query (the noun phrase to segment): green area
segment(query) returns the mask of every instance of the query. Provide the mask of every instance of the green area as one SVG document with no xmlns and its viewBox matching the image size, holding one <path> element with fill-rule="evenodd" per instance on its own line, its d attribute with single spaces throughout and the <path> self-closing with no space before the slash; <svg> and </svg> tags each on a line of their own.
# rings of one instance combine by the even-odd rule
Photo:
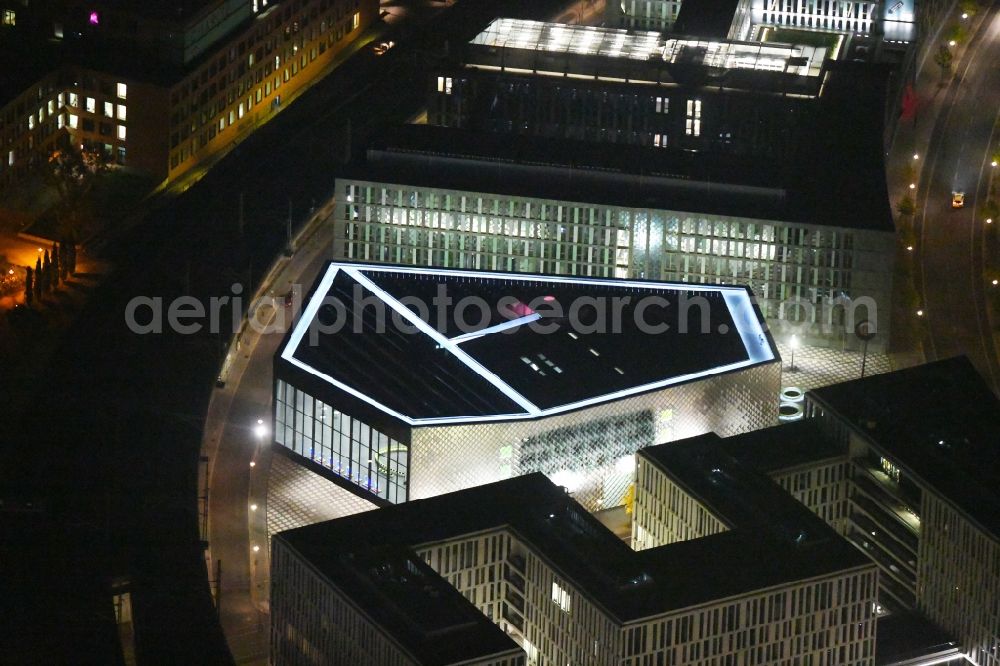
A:
<svg viewBox="0 0 1000 666">
<path fill-rule="evenodd" d="M 819 48 L 826 48 L 832 58 L 840 36 L 834 33 L 778 28 L 774 28 L 767 31 L 765 41 L 808 46 Z"/>
</svg>

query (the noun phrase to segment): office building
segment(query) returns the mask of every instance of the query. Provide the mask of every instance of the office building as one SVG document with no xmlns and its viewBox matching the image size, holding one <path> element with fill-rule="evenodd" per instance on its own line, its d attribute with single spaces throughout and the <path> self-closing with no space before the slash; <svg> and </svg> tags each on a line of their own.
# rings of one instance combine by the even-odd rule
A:
<svg viewBox="0 0 1000 666">
<path fill-rule="evenodd" d="M 1000 665 L 1000 501 L 996 479 L 1000 477 L 1000 404 L 968 360 L 960 357 L 822 388 L 806 393 L 807 411 L 847 453 L 850 463 L 850 538 L 880 566 L 886 605 L 917 608 L 958 639 L 967 658 L 978 666 Z"/>
<path fill-rule="evenodd" d="M 337 661 L 340 654 L 367 654 L 416 641 L 409 636 L 421 627 L 422 613 L 451 614 L 451 601 L 428 603 L 429 594 L 381 593 L 408 584 L 431 592 L 438 581 L 445 581 L 464 597 L 460 604 L 498 625 L 522 649 L 526 664 L 626 665 L 659 664 L 686 665 L 790 663 L 864 665 L 874 664 L 876 567 L 813 515 L 784 494 L 785 505 L 770 521 L 765 514 L 718 535 L 635 552 L 542 474 L 533 474 L 280 533 L 273 540 L 271 609 L 272 657 L 275 664 L 300 663 L 304 653 L 320 661 Z M 425 583 L 416 573 L 419 564 L 433 569 L 435 581 Z M 434 645 L 444 651 L 451 646 L 446 628 Z M 493 657 L 498 649 L 484 641 L 483 654 L 468 659 Z M 400 562 L 412 562 L 413 574 L 403 576 Z M 295 603 L 307 592 L 321 603 Z M 331 618 L 328 604 L 348 609 Z M 427 641 L 435 626 L 419 634 Z M 433 663 L 429 659 L 391 663 Z"/>
<path fill-rule="evenodd" d="M 12 41 L 0 43 L 0 83 L 0 189 L 44 165 L 51 151 L 66 145 L 101 154 L 109 162 L 148 174 L 156 181 L 172 179 L 209 160 L 250 133 L 296 91 L 313 82 L 346 46 L 377 18 L 378 4 L 375 0 L 242 1 L 218 0 L 187 4 L 180 14 L 158 1 L 123 10 L 120 4 L 97 5 L 83 14 L 73 11 L 24 14 L 15 26 L 7 26 Z M 34 54 L 26 63 L 25 52 Z"/>
<path fill-rule="evenodd" d="M 637 448 L 710 431 L 733 434 L 775 424 L 781 363 L 746 288 L 340 263 L 330 263 L 321 273 L 296 325 L 289 332 L 274 358 L 274 437 L 277 449 L 357 495 L 381 505 L 428 497 L 531 472 L 543 471 L 592 509 L 620 505 L 631 479 L 632 456 Z"/>
<path fill-rule="evenodd" d="M 760 164 L 754 158 L 706 160 L 697 154 L 621 145 L 613 151 L 596 151 L 590 143 L 408 125 L 386 135 L 368 148 L 366 162 L 336 181 L 336 203 L 329 223 L 335 225 L 333 255 L 337 259 L 430 266 L 750 286 L 775 338 L 797 335 L 802 343 L 839 349 L 859 349 L 855 328 L 863 319 L 879 324 L 868 350 L 881 351 L 888 347 L 895 235 L 882 173 L 872 174 L 869 166 L 846 170 L 832 162 L 798 168 Z"/>
</svg>

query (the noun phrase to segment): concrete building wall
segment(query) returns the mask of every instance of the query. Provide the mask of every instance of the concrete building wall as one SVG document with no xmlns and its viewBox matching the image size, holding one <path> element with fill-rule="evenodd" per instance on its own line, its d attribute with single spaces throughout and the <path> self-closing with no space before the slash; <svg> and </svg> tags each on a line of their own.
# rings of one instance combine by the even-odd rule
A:
<svg viewBox="0 0 1000 666">
<path fill-rule="evenodd" d="M 781 380 L 779 363 L 770 363 L 538 420 L 413 428 L 411 439 L 409 499 L 420 499 L 536 471 L 546 473 L 555 483 L 566 486 L 580 503 L 592 511 L 620 504 L 633 477 L 632 455 L 642 447 L 677 440 L 712 431 L 724 436 L 762 428 L 776 423 L 776 395 Z M 544 456 L 529 456 L 532 447 L 540 445 L 547 451 Z"/>
<path fill-rule="evenodd" d="M 892 233 L 656 209 L 624 207 L 341 179 L 336 184 L 337 202 L 330 222 L 335 226 L 333 257 L 339 259 L 446 267 L 619 277 L 750 286 L 776 338 L 797 335 L 804 344 L 856 350 L 860 344 L 854 333 L 855 324 L 865 318 L 877 325 L 877 335 L 869 344 L 870 351 L 882 351 L 888 346 L 894 238 Z"/>
<path fill-rule="evenodd" d="M 849 510 L 848 498 L 849 490 L 849 465 L 844 456 L 832 459 L 773 472 L 769 474 L 782 488 L 816 514 L 842 535 L 847 535 Z"/>
<path fill-rule="evenodd" d="M 967 519 L 936 494 L 924 492 L 922 497 L 921 516 L 922 537 L 920 541 L 917 577 L 917 595 L 919 608 L 940 625 L 960 638 L 963 651 L 976 666 L 1000 666 L 1000 544 Z"/>
</svg>

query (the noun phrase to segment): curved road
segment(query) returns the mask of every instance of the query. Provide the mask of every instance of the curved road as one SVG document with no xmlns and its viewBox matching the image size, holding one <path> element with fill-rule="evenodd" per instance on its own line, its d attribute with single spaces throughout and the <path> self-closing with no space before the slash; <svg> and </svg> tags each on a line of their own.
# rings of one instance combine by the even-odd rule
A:
<svg viewBox="0 0 1000 666">
<path fill-rule="evenodd" d="M 921 242 L 920 268 L 925 315 L 929 331 L 928 360 L 966 354 L 996 393 L 1000 393 L 1000 372 L 987 313 L 983 250 L 985 223 L 979 211 L 987 197 L 991 166 L 989 148 L 1000 105 L 1000 14 L 992 6 L 959 62 L 954 67 L 955 78 L 947 89 L 945 103 L 936 123 L 921 177 L 917 200 L 919 215 L 917 221 Z M 951 209 L 952 191 L 965 191 L 965 208 Z"/>
</svg>

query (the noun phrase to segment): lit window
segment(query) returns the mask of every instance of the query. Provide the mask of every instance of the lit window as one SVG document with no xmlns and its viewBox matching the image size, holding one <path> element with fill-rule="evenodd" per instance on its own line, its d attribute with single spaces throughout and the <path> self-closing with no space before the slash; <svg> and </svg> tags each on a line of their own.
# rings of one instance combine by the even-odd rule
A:
<svg viewBox="0 0 1000 666">
<path fill-rule="evenodd" d="M 127 99 L 127 84 L 120 82 L 117 85 L 117 94 L 118 98 L 123 99 Z"/>
<path fill-rule="evenodd" d="M 119 104 L 117 106 L 117 115 L 118 119 L 123 121 L 127 119 L 127 110 L 125 105 Z"/>
<path fill-rule="evenodd" d="M 552 588 L 552 598 L 553 602 L 560 606 L 563 611 L 569 613 L 571 606 L 570 596 L 567 590 L 564 589 L 553 581 Z"/>
<path fill-rule="evenodd" d="M 452 92 L 452 77 L 438 77 L 438 92 L 442 92 L 445 94 L 450 95 Z"/>
<path fill-rule="evenodd" d="M 91 97 L 86 97 L 86 111 L 90 113 L 96 113 L 96 100 Z"/>
<path fill-rule="evenodd" d="M 254 53 L 250 53 L 248 57 L 248 66 L 253 66 L 254 64 Z"/>
<path fill-rule="evenodd" d="M 259 11 L 258 0 L 251 0 L 251 5 L 252 11 L 253 13 L 257 13 Z"/>
<path fill-rule="evenodd" d="M 241 102 L 238 107 L 238 118 L 242 119 L 244 115 L 244 104 Z"/>
<path fill-rule="evenodd" d="M 15 158 L 15 154 L 13 150 L 10 150 L 8 156 L 8 165 L 13 165 L 14 163 Z"/>
<path fill-rule="evenodd" d="M 103 108 L 104 116 L 109 118 L 114 116 L 114 105 L 110 102 L 104 102 Z"/>
<path fill-rule="evenodd" d="M 38 121 L 41 122 L 43 121 L 45 117 L 44 112 L 44 107 L 40 107 L 38 111 Z"/>
<path fill-rule="evenodd" d="M 64 118 L 63 114 L 59 114 L 57 117 L 57 128 L 61 129 L 62 128 L 64 127 Z"/>
<path fill-rule="evenodd" d="M 126 140 L 126 127 L 122 125 L 117 125 L 117 135 L 119 140 L 124 141 Z"/>
<path fill-rule="evenodd" d="M 228 124 L 231 125 L 233 124 L 235 120 L 234 111 L 230 110 L 229 113 L 228 120 Z"/>
<path fill-rule="evenodd" d="M 60 107 L 64 106 L 65 102 L 65 97 L 64 93 L 59 93 L 57 96 L 57 103 Z"/>
<path fill-rule="evenodd" d="M 356 29 L 359 27 L 360 23 L 360 13 L 355 12 L 353 16 L 352 21 L 352 30 Z"/>
<path fill-rule="evenodd" d="M 79 107 L 79 99 L 77 93 L 69 93 L 69 106 L 74 107 Z"/>
<path fill-rule="evenodd" d="M 655 108 L 657 113 L 667 113 L 669 109 L 669 98 L 659 97 L 655 97 Z"/>
<path fill-rule="evenodd" d="M 3 25 L 7 25 L 12 26 L 16 25 L 16 14 L 13 10 L 9 10 L 5 9 L 3 12 L 3 19 L 2 21 Z"/>
<path fill-rule="evenodd" d="M 75 114 L 68 114 L 69 124 L 70 129 L 76 129 L 78 126 L 78 116 Z"/>
<path fill-rule="evenodd" d="M 35 118 L 33 114 L 28 117 L 28 129 L 30 130 L 34 129 L 35 125 Z"/>
<path fill-rule="evenodd" d="M 654 134 L 653 143 L 655 147 L 667 147 L 668 143 L 667 134 Z"/>
<path fill-rule="evenodd" d="M 225 128 L 225 119 L 224 117 L 220 117 L 219 122 L 219 130 L 220 132 L 224 130 Z"/>
<path fill-rule="evenodd" d="M 693 136 L 700 136 L 701 100 L 687 100 L 686 134 Z"/>
</svg>

